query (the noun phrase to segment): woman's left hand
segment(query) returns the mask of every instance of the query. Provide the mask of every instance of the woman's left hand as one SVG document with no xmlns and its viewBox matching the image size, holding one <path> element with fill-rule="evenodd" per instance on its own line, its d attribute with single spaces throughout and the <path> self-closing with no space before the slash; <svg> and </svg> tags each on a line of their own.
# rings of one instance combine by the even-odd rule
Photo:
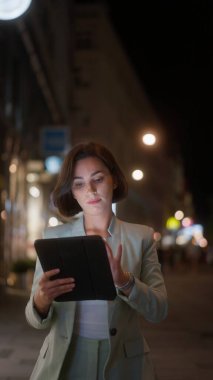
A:
<svg viewBox="0 0 213 380">
<path fill-rule="evenodd" d="M 115 254 L 114 256 L 111 248 L 107 242 L 105 241 L 106 248 L 110 265 L 113 278 L 114 282 L 115 283 L 117 287 L 121 287 L 129 281 L 129 273 L 124 271 L 121 266 L 122 249 L 122 245 L 120 244 L 118 248 L 116 256 Z"/>
</svg>

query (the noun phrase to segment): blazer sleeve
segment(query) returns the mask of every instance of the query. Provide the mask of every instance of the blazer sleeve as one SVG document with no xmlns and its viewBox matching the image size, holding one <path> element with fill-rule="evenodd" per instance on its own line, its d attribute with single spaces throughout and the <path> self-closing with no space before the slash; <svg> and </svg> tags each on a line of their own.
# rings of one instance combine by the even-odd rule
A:
<svg viewBox="0 0 213 380">
<path fill-rule="evenodd" d="M 165 285 L 163 276 L 161 270 L 161 266 L 159 262 L 157 253 L 156 244 L 153 238 L 153 229 L 148 228 L 148 232 L 143 240 L 141 248 L 142 250 L 141 255 L 142 255 L 140 275 L 140 278 L 135 278 L 135 283 L 131 292 L 127 298 L 122 292 L 118 291 L 118 295 L 134 309 L 144 317 L 148 321 L 156 323 L 166 318 L 168 311 L 167 293 Z"/>
<path fill-rule="evenodd" d="M 37 329 L 45 329 L 50 327 L 53 315 L 53 314 L 54 307 L 52 303 L 47 316 L 44 320 L 35 309 L 33 300 L 35 292 L 39 284 L 39 281 L 42 275 L 43 271 L 39 260 L 37 257 L 35 271 L 33 281 L 30 297 L 25 309 L 25 314 L 27 322 L 33 327 Z M 43 233 L 43 238 L 48 238 L 49 235 L 51 231 L 47 232 L 51 229 L 45 229 Z"/>
<path fill-rule="evenodd" d="M 31 294 L 26 306 L 25 310 L 25 314 L 27 322 L 33 327 L 37 329 L 45 329 L 50 327 L 53 313 L 53 306 L 51 306 L 47 316 L 44 320 L 41 317 L 36 310 L 34 306 L 33 300 L 34 294 L 38 286 L 39 281 L 43 271 L 41 267 L 40 261 L 37 259 L 34 277 L 32 287 Z"/>
</svg>

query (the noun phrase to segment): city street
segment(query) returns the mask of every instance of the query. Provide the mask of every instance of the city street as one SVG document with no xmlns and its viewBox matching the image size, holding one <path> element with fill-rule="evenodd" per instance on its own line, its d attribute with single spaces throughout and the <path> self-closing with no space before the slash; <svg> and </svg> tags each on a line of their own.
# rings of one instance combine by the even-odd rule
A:
<svg viewBox="0 0 213 380">
<path fill-rule="evenodd" d="M 147 322 L 143 322 L 144 328 L 144 334 L 151 348 L 152 356 L 156 369 L 159 380 L 213 380 L 213 273 L 213 268 L 206 268 L 195 272 L 177 273 L 169 271 L 165 273 L 165 279 L 167 287 L 169 299 L 169 314 L 167 319 L 159 324 L 152 324 Z M 0 380 L 28 380 L 40 348 L 45 332 L 37 331 L 28 326 L 25 320 L 24 309 L 27 299 L 27 295 L 19 292 L 10 292 L 6 294 L 2 294 L 0 303 Z"/>
<path fill-rule="evenodd" d="M 77 274 L 84 273 L 84 286 L 89 287 L 83 267 L 76 273 L 67 263 L 69 254 L 73 254 L 77 267 L 80 260 L 76 258 L 78 247 L 72 249 L 67 243 L 67 238 L 100 236 L 106 244 L 114 282 L 127 295 L 135 281 L 131 271 L 137 276 L 142 272 L 143 280 L 155 285 L 158 300 L 150 295 L 150 288 L 138 298 L 144 313 L 152 321 L 165 314 L 165 304 L 162 300 L 161 277 L 155 268 L 158 257 L 165 280 L 168 297 L 168 316 L 159 323 L 147 322 L 141 314 L 139 322 L 149 347 L 156 374 L 156 380 L 213 380 L 213 186 L 210 180 L 212 140 L 210 134 L 213 122 L 212 105 L 213 70 L 213 1 L 153 1 L 131 2 L 107 0 L 103 1 L 0 0 L 0 181 L 0 380 L 29 380 L 48 330 L 36 330 L 26 322 L 25 313 L 38 257 L 46 273 L 36 240 L 50 242 L 52 247 L 45 249 L 47 266 L 59 267 L 59 277 L 76 277 L 66 282 L 48 285 L 48 274 L 41 279 L 47 297 L 60 295 L 60 289 L 76 289 L 75 296 L 79 298 L 81 282 Z M 137 355 L 147 355 L 147 361 L 140 357 L 142 363 L 149 361 L 148 349 L 139 342 L 138 322 L 120 298 L 113 320 L 116 325 L 106 326 L 106 310 L 105 306 L 78 305 L 74 330 L 75 334 L 112 337 L 117 357 L 108 362 L 116 366 L 114 373 L 124 373 L 124 378 L 142 376 L 137 367 Z M 53 315 L 60 322 L 55 329 L 57 342 L 47 338 L 41 354 L 45 366 L 41 380 L 53 380 L 54 366 L 61 362 L 60 355 L 69 340 L 69 328 L 73 321 L 65 307 L 62 315 L 56 309 Z M 108 286 L 94 257 L 88 257 L 94 247 L 83 244 L 86 267 L 90 267 L 91 287 L 95 290 L 94 273 L 104 287 Z M 37 302 L 42 312 L 46 313 L 45 298 L 38 298 Z M 76 349 L 77 359 L 87 374 L 87 367 Z M 127 338 L 119 342 L 124 325 Z M 54 261 L 53 248 L 60 253 Z M 125 366 L 119 358 L 126 355 Z M 60 237 L 65 245 L 61 248 Z M 133 292 L 132 308 L 135 301 Z"/>
</svg>

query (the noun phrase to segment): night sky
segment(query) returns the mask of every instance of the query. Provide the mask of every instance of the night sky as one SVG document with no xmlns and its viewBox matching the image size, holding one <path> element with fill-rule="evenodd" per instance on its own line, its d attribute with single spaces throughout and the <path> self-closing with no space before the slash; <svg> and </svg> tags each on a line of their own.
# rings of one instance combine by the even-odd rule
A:
<svg viewBox="0 0 213 380">
<path fill-rule="evenodd" d="M 213 139 L 209 137 L 213 122 L 213 1 L 197 0 L 162 0 L 132 1 L 108 0 L 109 14 L 114 27 L 120 38 L 128 56 L 145 90 L 152 105 L 165 128 L 168 139 L 178 141 L 183 160 L 187 189 L 192 192 L 198 223 L 205 223 L 213 214 L 213 194 L 212 175 L 212 151 Z"/>
</svg>

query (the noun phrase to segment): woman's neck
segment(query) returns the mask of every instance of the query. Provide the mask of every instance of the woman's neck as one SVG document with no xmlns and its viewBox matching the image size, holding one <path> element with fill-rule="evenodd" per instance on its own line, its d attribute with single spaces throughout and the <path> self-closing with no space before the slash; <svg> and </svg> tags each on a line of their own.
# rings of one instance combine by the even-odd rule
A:
<svg viewBox="0 0 213 380">
<path fill-rule="evenodd" d="M 103 237 L 105 237 L 109 236 L 108 228 L 112 217 L 112 212 L 110 212 L 109 215 L 102 215 L 98 216 L 84 215 L 84 226 L 86 234 L 87 235 L 99 235 Z"/>
</svg>

